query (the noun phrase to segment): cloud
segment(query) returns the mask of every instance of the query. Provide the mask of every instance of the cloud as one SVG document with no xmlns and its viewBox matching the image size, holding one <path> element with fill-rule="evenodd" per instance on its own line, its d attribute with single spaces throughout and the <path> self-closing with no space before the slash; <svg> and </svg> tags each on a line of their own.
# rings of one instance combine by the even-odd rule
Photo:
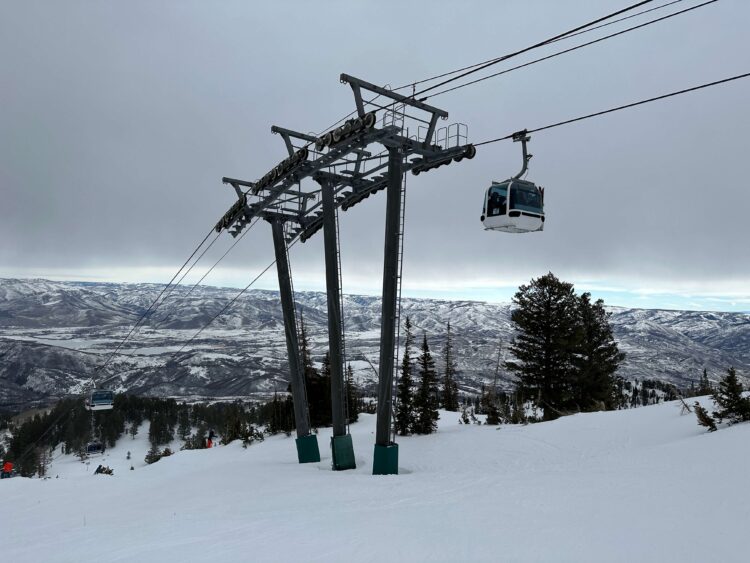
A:
<svg viewBox="0 0 750 563">
<path fill-rule="evenodd" d="M 160 281 L 168 278 L 233 201 L 233 191 L 220 183 L 222 175 L 255 180 L 285 155 L 281 139 L 269 133 L 272 124 L 315 132 L 354 108 L 350 89 L 337 82 L 342 71 L 380 83 L 400 84 L 511 51 L 619 7 L 614 0 L 598 4 L 595 14 L 587 4 L 478 2 L 470 10 L 455 2 L 400 5 L 400 21 L 419 22 L 418 30 L 393 24 L 393 12 L 357 3 L 221 3 L 171 3 L 158 10 L 145 1 L 116 4 L 11 2 L 0 25 L 0 72 L 3 77 L 0 147 L 0 276 L 63 271 L 65 276 Z M 479 216 L 488 182 L 514 174 L 520 166 L 520 148 L 511 142 L 482 146 L 476 158 L 407 179 L 404 290 L 449 295 L 505 295 L 519 284 L 548 271 L 600 291 L 640 293 L 657 302 L 660 294 L 713 296 L 742 304 L 750 276 L 746 245 L 750 233 L 745 146 L 750 117 L 747 107 L 749 80 L 532 135 L 530 178 L 546 186 L 547 220 L 544 233 L 507 235 L 482 231 Z M 467 123 L 471 140 L 478 141 L 736 74 L 746 48 L 745 16 L 750 15 L 750 6 L 715 4 L 703 10 L 431 100 L 451 113 L 449 122 Z M 345 287 L 377 292 L 381 277 L 385 196 L 380 193 L 340 216 Z M 206 282 L 218 285 L 241 285 L 272 260 L 269 228 L 261 223 Z M 322 287 L 322 246 L 318 238 L 293 250 L 293 266 L 298 289 Z M 215 250 L 222 253 L 233 241 L 221 239 Z M 262 282 L 274 286 L 273 271 Z"/>
</svg>

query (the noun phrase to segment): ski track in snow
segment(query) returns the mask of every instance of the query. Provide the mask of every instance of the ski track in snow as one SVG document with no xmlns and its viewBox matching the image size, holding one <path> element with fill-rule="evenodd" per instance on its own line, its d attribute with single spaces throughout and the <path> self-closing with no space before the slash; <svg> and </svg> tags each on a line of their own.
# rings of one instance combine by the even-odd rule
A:
<svg viewBox="0 0 750 563">
<path fill-rule="evenodd" d="M 542 561 L 581 562 L 748 561 L 745 537 L 750 521 L 750 490 L 747 486 L 749 424 L 734 426 L 709 434 L 696 424 L 695 415 L 681 415 L 677 402 L 623 411 L 577 415 L 536 425 L 491 427 L 458 424 L 458 413 L 441 412 L 440 431 L 432 436 L 400 437 L 400 476 L 371 476 L 375 416 L 365 415 L 351 427 L 358 469 L 344 472 L 330 471 L 329 429 L 322 429 L 318 438 L 323 460 L 319 464 L 297 464 L 293 438 L 278 435 L 244 450 L 238 442 L 208 450 L 179 452 L 148 467 L 143 460 L 149 446 L 145 424 L 133 441 L 127 434 L 112 448 L 86 466 L 72 456 L 56 456 L 48 480 L 16 478 L 0 482 L 2 551 L 7 561 L 53 562 L 318 561 Z M 91 475 L 99 462 L 114 468 L 114 477 Z"/>
</svg>

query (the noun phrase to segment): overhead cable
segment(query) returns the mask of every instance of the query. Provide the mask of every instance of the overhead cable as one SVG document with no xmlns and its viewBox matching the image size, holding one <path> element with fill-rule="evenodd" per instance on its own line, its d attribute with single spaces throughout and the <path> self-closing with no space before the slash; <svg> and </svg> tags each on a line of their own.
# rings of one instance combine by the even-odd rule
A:
<svg viewBox="0 0 750 563">
<path fill-rule="evenodd" d="M 641 15 L 662 9 L 677 3 L 683 2 L 685 0 L 674 0 L 649 9 L 645 10 L 595 26 L 573 33 L 568 34 L 548 43 L 552 43 L 594 31 L 609 26 L 614 25 L 623 21 L 637 17 Z M 454 70 L 440 74 L 398 87 L 393 90 L 396 91 L 428 82 L 481 66 L 500 59 L 503 57 L 494 57 L 484 61 L 470 65 Z"/>
<path fill-rule="evenodd" d="M 175 280 L 200 249 L 206 242 L 213 232 L 212 228 L 170 280 L 168 284 L 166 284 L 157 297 L 150 305 L 147 310 L 143 313 L 122 341 L 118 345 L 102 365 L 95 369 L 94 374 L 96 374 L 107 366 L 127 341 L 136 329 L 143 321 L 147 316 L 155 307 L 168 288 L 171 287 Z"/>
<path fill-rule="evenodd" d="M 526 133 L 534 133 L 558 127 L 629 108 L 660 100 L 703 89 L 723 84 L 744 78 L 750 77 L 750 72 L 696 86 L 654 97 L 585 115 L 532 129 L 526 130 Z M 489 144 L 513 138 L 515 133 L 478 143 L 473 143 L 475 147 Z"/>
<path fill-rule="evenodd" d="M 476 79 L 432 94 L 419 99 L 422 101 L 481 82 L 485 80 L 505 74 L 565 54 L 630 32 L 671 18 L 711 4 L 719 0 L 708 0 L 705 2 L 643 23 L 596 39 L 531 61 Z"/>
<path fill-rule="evenodd" d="M 465 67 L 395 88 L 394 92 L 400 90 L 464 71 L 464 73 L 425 89 L 417 93 L 413 93 L 411 97 L 415 97 L 468 75 L 482 70 L 500 62 L 532 50 L 583 32 L 600 23 L 649 3 L 654 0 L 644 0 L 637 3 L 587 23 L 518 51 Z M 357 113 L 355 110 L 322 131 L 319 135 L 332 128 Z M 363 102 L 370 105 L 381 96 L 378 95 L 369 100 Z M 670 4 L 666 4 L 653 9 L 665 7 Z M 646 11 L 633 15 L 633 17 L 646 12 Z M 394 106 L 395 101 L 387 106 Z M 308 148 L 313 143 L 308 143 Z M 679 2 L 684 0 L 675 0 Z"/>
<path fill-rule="evenodd" d="M 533 50 L 547 45 L 560 39 L 615 17 L 619 15 L 649 3 L 654 0 L 644 0 L 642 1 L 582 25 L 550 38 L 514 52 L 495 59 L 472 69 L 468 70 L 457 76 L 448 79 L 424 89 L 414 94 L 415 98 L 425 93 L 485 69 L 501 62 Z"/>
</svg>

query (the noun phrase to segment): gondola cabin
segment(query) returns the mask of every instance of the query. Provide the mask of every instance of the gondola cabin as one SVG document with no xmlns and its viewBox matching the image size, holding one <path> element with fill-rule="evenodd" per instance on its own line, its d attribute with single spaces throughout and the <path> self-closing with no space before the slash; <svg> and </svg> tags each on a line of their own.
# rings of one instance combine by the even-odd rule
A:
<svg viewBox="0 0 750 563">
<path fill-rule="evenodd" d="M 91 411 L 110 410 L 113 408 L 114 395 L 112 391 L 101 389 L 96 389 L 90 393 L 86 400 L 86 408 Z"/>
<path fill-rule="evenodd" d="M 486 192 L 484 206 L 481 218 L 485 230 L 493 230 L 511 233 L 521 233 L 542 231 L 545 219 L 543 205 L 543 189 L 528 181 L 517 179 L 511 179 L 501 182 L 494 182 Z"/>
</svg>

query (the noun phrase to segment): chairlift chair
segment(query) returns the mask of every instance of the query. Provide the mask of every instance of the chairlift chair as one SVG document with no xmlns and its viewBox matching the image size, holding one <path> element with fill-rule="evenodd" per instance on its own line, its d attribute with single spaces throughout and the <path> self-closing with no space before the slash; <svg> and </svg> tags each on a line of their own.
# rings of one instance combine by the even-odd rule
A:
<svg viewBox="0 0 750 563">
<path fill-rule="evenodd" d="M 522 233 L 542 231 L 544 226 L 545 216 L 543 207 L 544 189 L 529 181 L 520 179 L 527 169 L 528 162 L 532 156 L 527 153 L 526 144 L 530 139 L 525 130 L 513 135 L 513 140 L 522 142 L 523 158 L 523 166 L 521 171 L 510 179 L 500 182 L 493 181 L 491 186 L 486 191 L 481 220 L 485 229 L 511 233 Z"/>
<path fill-rule="evenodd" d="M 87 443 L 86 450 L 86 454 L 100 454 L 104 452 L 104 447 L 102 442 L 98 440 L 94 440 Z"/>
<path fill-rule="evenodd" d="M 91 411 L 111 410 L 113 406 L 114 395 L 112 391 L 103 389 L 94 389 L 87 398 L 86 403 L 86 408 Z"/>
</svg>

